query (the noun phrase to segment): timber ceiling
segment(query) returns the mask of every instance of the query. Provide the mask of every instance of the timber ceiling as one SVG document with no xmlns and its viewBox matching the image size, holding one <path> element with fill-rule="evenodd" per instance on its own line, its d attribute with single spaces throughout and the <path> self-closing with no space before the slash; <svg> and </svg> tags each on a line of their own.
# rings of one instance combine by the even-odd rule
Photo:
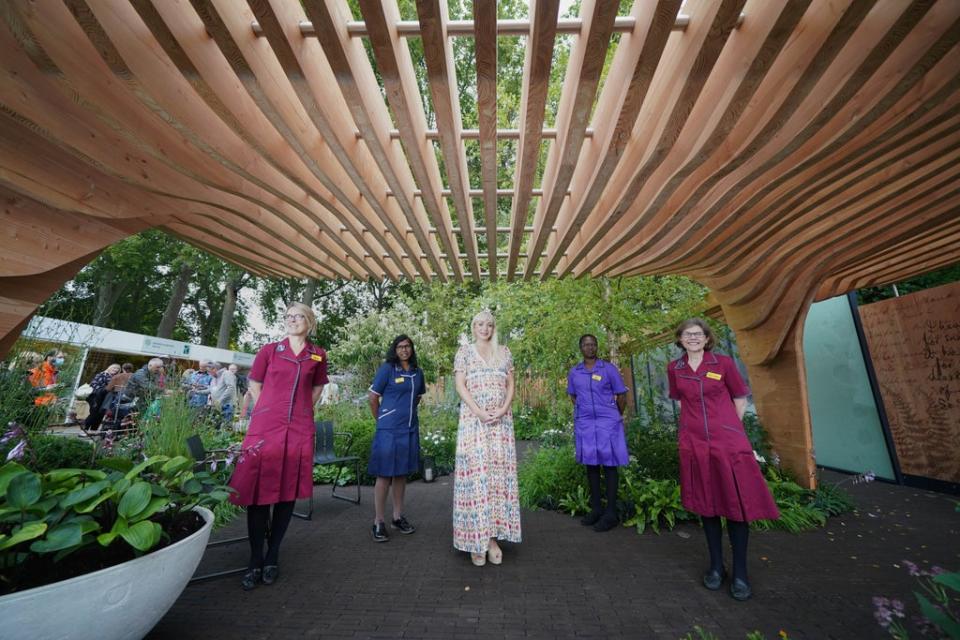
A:
<svg viewBox="0 0 960 640">
<path fill-rule="evenodd" d="M 20 208 L 79 230 L 78 217 L 126 233 L 120 219 L 146 221 L 257 273 L 303 277 L 462 279 L 672 273 L 691 275 L 711 287 L 735 328 L 756 328 L 779 315 L 791 319 L 811 300 L 957 263 L 960 254 L 960 52 L 960 2 L 896 0 L 636 0 L 629 15 L 617 16 L 618 2 L 583 0 L 580 18 L 560 19 L 558 0 L 532 2 L 529 20 L 498 20 L 495 2 L 476 2 L 472 21 L 450 21 L 444 0 L 416 0 L 419 21 L 403 21 L 391 1 L 359 0 L 363 21 L 355 20 L 344 0 L 3 0 L 0 4 L 0 195 Z M 520 116 L 516 129 L 497 129 L 497 37 L 526 36 Z M 478 129 L 463 128 L 452 42 L 456 38 L 475 38 Z M 572 40 L 553 128 L 544 128 L 554 49 L 562 33 Z M 429 128 L 408 39 L 422 38 L 435 127 Z M 86 226 L 57 265 L 85 254 L 84 237 L 101 232 Z M 466 139 L 479 141 L 480 170 L 472 172 L 464 148 Z M 515 166 L 512 184 L 498 184 L 497 168 L 506 161 Z M 496 142 L 513 138 L 513 157 L 503 158 Z M 510 201 L 509 216 L 496 214 L 500 200 Z M 536 170 L 542 147 L 547 157 L 541 178 Z"/>
</svg>

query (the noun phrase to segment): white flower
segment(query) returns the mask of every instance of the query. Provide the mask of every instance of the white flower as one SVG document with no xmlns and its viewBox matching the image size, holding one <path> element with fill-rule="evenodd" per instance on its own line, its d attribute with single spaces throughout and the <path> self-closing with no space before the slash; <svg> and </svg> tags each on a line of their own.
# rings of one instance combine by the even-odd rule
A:
<svg viewBox="0 0 960 640">
<path fill-rule="evenodd" d="M 766 462 L 765 458 L 759 454 L 755 449 L 753 453 L 757 462 L 761 464 L 765 464 Z"/>
</svg>

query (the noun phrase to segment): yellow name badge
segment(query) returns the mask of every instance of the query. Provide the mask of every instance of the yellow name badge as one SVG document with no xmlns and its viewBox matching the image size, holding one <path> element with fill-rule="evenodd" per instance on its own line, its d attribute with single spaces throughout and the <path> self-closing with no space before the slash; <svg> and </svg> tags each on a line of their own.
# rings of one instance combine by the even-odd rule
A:
<svg viewBox="0 0 960 640">
<path fill-rule="evenodd" d="M 397 377 L 399 378 L 395 378 L 395 383 L 401 383 L 403 382 L 403 378 L 401 377 Z"/>
<path fill-rule="evenodd" d="M 705 377 L 715 380 L 720 380 L 722 379 L 722 375 L 714 372 L 707 372 Z"/>
<path fill-rule="evenodd" d="M 313 361 L 322 362 L 323 357 L 317 354 L 313 354 L 312 353 L 311 358 Z"/>
<path fill-rule="evenodd" d="M 594 374 L 591 376 L 594 381 L 599 381 L 603 378 L 601 376 L 597 374 Z"/>
</svg>

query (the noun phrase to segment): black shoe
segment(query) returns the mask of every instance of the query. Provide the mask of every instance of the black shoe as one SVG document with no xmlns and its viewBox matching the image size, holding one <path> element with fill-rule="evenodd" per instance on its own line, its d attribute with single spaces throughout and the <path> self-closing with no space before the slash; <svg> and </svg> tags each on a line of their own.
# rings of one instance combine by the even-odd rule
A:
<svg viewBox="0 0 960 640">
<path fill-rule="evenodd" d="M 263 585 L 271 585 L 275 583 L 279 575 L 279 569 L 277 565 L 267 565 L 263 567 L 262 578 Z"/>
<path fill-rule="evenodd" d="M 403 534 L 413 534 L 417 529 L 406 520 L 405 516 L 401 515 L 401 517 L 392 521 L 391 524 L 392 528 L 399 530 Z"/>
<path fill-rule="evenodd" d="M 719 590 L 723 582 L 726 578 L 727 574 L 725 569 L 718 570 L 714 569 L 711 569 L 704 573 L 702 580 L 704 586 L 708 589 L 714 591 Z"/>
<path fill-rule="evenodd" d="M 606 513 L 594 524 L 593 529 L 596 532 L 605 532 L 611 530 L 619 524 L 619 520 L 615 514 Z"/>
<path fill-rule="evenodd" d="M 599 510 L 590 510 L 592 511 L 585 516 L 580 520 L 582 526 L 593 526 L 599 521 L 601 517 L 603 512 Z"/>
<path fill-rule="evenodd" d="M 241 585 L 244 591 L 249 591 L 255 588 L 261 582 L 262 576 L 262 570 L 258 568 L 256 569 L 248 570 L 242 577 Z"/>
<path fill-rule="evenodd" d="M 739 578 L 734 578 L 731 583 L 730 588 L 730 595 L 736 600 L 741 601 L 745 601 L 751 598 L 752 594 L 751 588 L 747 582 Z"/>
<path fill-rule="evenodd" d="M 374 524 L 371 528 L 373 539 L 376 542 L 385 542 L 389 541 L 389 537 L 386 530 L 385 524 L 381 521 L 380 523 Z"/>
</svg>

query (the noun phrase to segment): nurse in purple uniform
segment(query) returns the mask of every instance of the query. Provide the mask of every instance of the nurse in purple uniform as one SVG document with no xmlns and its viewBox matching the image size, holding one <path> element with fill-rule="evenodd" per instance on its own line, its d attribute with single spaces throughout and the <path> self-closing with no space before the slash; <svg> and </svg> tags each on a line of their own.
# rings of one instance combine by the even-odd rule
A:
<svg viewBox="0 0 960 640">
<path fill-rule="evenodd" d="M 577 462 L 585 465 L 590 489 L 591 512 L 580 521 L 585 526 L 592 526 L 596 532 L 608 531 L 618 524 L 617 510 L 618 466 L 628 465 L 628 455 L 622 415 L 626 405 L 626 388 L 616 366 L 597 357 L 598 342 L 595 336 L 588 334 L 581 337 L 579 343 L 584 360 L 569 371 L 567 391 L 574 405 L 574 428 Z M 605 482 L 606 508 L 601 510 L 601 466 Z"/>
</svg>

